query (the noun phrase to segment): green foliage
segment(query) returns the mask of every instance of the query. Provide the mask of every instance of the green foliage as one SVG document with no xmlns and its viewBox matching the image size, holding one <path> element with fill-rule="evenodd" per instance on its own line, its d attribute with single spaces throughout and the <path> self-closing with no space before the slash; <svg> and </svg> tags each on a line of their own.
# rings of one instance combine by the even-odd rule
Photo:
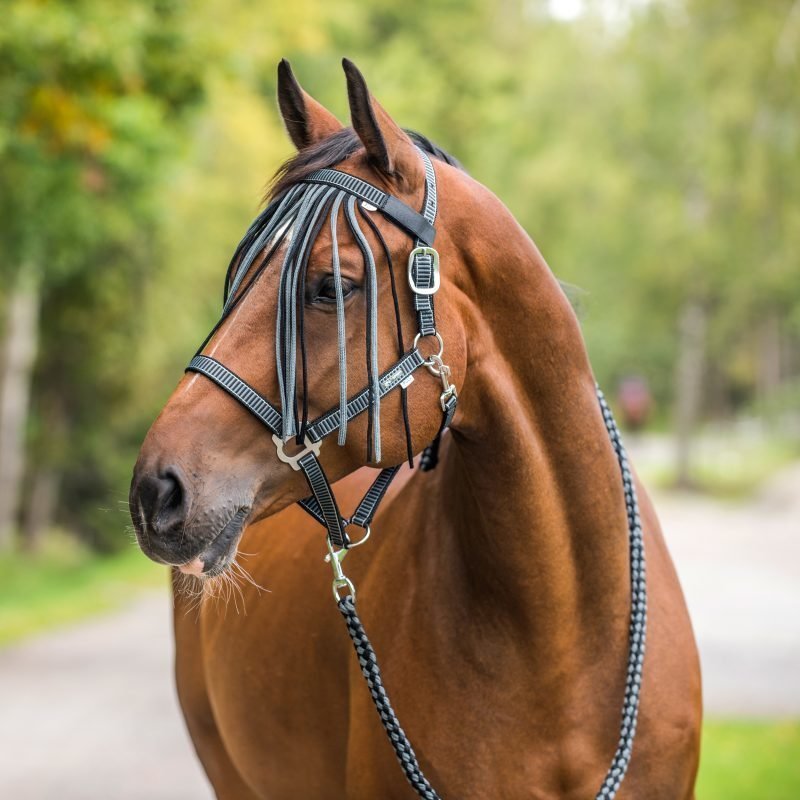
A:
<svg viewBox="0 0 800 800">
<path fill-rule="evenodd" d="M 136 304 L 148 276 L 159 268 L 162 254 L 154 244 L 160 211 L 161 167 L 178 158 L 189 111 L 200 105 L 204 95 L 204 47 L 185 35 L 189 5 L 171 0 L 121 4 L 89 0 L 53 3 L 15 0 L 4 7 L 4 24 L 0 33 L 0 239 L 3 243 L 2 276 L 25 272 L 36 275 L 41 289 L 40 356 L 36 373 L 30 443 L 32 468 L 54 468 L 61 474 L 65 498 L 60 518 L 102 547 L 115 542 L 94 510 L 123 484 L 119 448 L 139 438 L 115 413 L 131 388 L 124 365 L 141 326 Z"/>
<path fill-rule="evenodd" d="M 800 17 L 792 0 L 763 4 L 740 0 L 660 0 L 631 4 L 626 16 L 603 18 L 608 3 L 586 2 L 587 13 L 568 24 L 552 18 L 546 1 L 491 3 L 486 0 L 388 0 L 251 4 L 242 0 L 156 0 L 110 3 L 99 0 L 9 0 L 0 32 L 0 271 L 3 287 L 22 269 L 40 276 L 43 326 L 29 439 L 32 463 L 55 467 L 63 484 L 58 519 L 102 548 L 120 541 L 121 514 L 103 512 L 124 500 L 136 445 L 218 311 L 220 284 L 230 252 L 255 213 L 268 175 L 291 152 L 275 108 L 275 64 L 288 56 L 305 87 L 345 121 L 348 115 L 340 58 L 347 54 L 362 67 L 376 96 L 403 125 L 419 129 L 447 148 L 505 201 L 538 243 L 559 277 L 581 287 L 581 315 L 597 377 L 611 389 L 618 376 L 633 372 L 648 376 L 664 418 L 673 399 L 677 317 L 686 300 L 699 299 L 710 312 L 708 380 L 722 409 L 754 400 L 760 359 L 754 336 L 766 315 L 775 318 L 790 351 L 800 351 L 800 285 L 796 278 L 800 236 L 800 74 Z"/>
<path fill-rule="evenodd" d="M 185 45 L 181 32 L 181 3 L 171 2 L 129 3 L 123 18 L 117 5 L 94 0 L 43 4 L 34 0 L 14 0 L 4 6 L 4 22 L 0 35 L 0 228 L 4 245 L 3 268 L 14 270 L 33 262 L 37 269 L 60 277 L 85 268 L 95 250 L 128 243 L 138 234 L 141 217 L 149 215 L 147 190 L 152 184 L 157 160 L 176 146 L 174 122 L 202 98 L 201 55 Z"/>
<path fill-rule="evenodd" d="M 48 541 L 45 550 L 35 556 L 16 554 L 0 554 L 0 647 L 44 630 L 80 620 L 88 616 L 117 608 L 129 600 L 136 592 L 169 585 L 166 570 L 142 558 L 140 552 L 132 546 L 113 556 L 100 557 L 63 536 L 53 536 Z"/>
</svg>

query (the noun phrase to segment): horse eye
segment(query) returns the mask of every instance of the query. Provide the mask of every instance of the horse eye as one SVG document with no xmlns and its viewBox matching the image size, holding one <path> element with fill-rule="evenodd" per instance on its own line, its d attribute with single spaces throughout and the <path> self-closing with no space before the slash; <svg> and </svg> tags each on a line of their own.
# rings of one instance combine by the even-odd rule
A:
<svg viewBox="0 0 800 800">
<path fill-rule="evenodd" d="M 336 284 L 334 276 L 330 275 L 324 278 L 319 284 L 311 300 L 312 303 L 336 303 Z M 341 278 L 343 300 L 350 296 L 355 289 L 355 285 L 346 278 Z"/>
</svg>

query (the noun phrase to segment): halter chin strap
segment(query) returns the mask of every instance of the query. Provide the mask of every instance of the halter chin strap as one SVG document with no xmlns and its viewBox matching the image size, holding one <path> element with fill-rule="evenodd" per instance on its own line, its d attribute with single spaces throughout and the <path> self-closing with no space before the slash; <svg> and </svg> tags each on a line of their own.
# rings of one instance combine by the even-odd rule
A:
<svg viewBox="0 0 800 800">
<path fill-rule="evenodd" d="M 334 565 L 334 589 L 352 586 L 342 574 L 340 564 L 343 554 L 351 544 L 345 529 L 351 524 L 367 529 L 400 466 L 394 466 L 381 471 L 351 516 L 343 517 L 318 456 L 322 440 L 348 422 L 369 409 L 371 400 L 379 399 L 398 387 L 406 388 L 413 380 L 413 372 L 423 365 L 442 379 L 443 389 L 441 400 L 443 419 L 434 444 L 437 451 L 440 435 L 451 422 L 457 405 L 457 392 L 449 382 L 449 370 L 441 360 L 443 341 L 436 329 L 433 296 L 439 287 L 439 256 L 432 246 L 435 236 L 434 224 L 437 212 L 437 192 L 435 171 L 428 155 L 419 149 L 425 168 L 425 197 L 421 214 L 403 202 L 361 179 L 338 170 L 322 169 L 312 173 L 301 182 L 331 187 L 358 198 L 365 210 L 378 210 L 397 226 L 415 237 L 408 263 L 409 284 L 413 293 L 419 328 L 413 348 L 377 378 L 377 393 L 369 385 L 350 398 L 345 405 L 335 406 L 308 425 L 304 442 L 299 452 L 290 455 L 285 449 L 284 414 L 245 381 L 214 358 L 199 354 L 192 359 L 186 369 L 204 375 L 228 393 L 248 410 L 272 433 L 279 459 L 294 469 L 303 472 L 312 494 L 299 502 L 300 507 L 326 528 L 330 547 L 341 548 L 342 556 L 331 554 Z M 426 359 L 415 346 L 419 339 L 435 335 L 440 344 L 439 353 Z M 241 266 L 234 280 L 238 287 L 244 277 Z M 424 469 L 431 469 L 431 459 L 423 456 Z M 267 229 L 271 235 L 280 227 L 278 222 Z"/>
</svg>

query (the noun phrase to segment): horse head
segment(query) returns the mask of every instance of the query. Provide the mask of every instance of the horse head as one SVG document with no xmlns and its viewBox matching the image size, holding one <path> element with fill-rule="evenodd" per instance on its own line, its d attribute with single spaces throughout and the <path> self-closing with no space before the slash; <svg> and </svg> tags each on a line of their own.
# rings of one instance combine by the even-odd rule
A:
<svg viewBox="0 0 800 800">
<path fill-rule="evenodd" d="M 187 372 L 148 432 L 135 467 L 130 493 L 131 511 L 140 547 L 153 559 L 197 574 L 216 575 L 230 565 L 244 527 L 304 498 L 310 490 L 301 472 L 289 468 L 292 452 L 303 451 L 310 421 L 367 387 L 368 411 L 338 426 L 338 441 L 326 438 L 318 459 L 332 482 L 365 465 L 387 467 L 412 459 L 435 437 L 441 424 L 441 377 L 429 359 L 447 342 L 445 357 L 453 385 L 462 385 L 465 377 L 468 306 L 463 284 L 471 244 L 479 244 L 481 225 L 491 224 L 480 205 L 490 193 L 472 181 L 449 157 L 425 139 L 405 132 L 371 95 L 358 68 L 344 60 L 352 125 L 348 129 L 301 88 L 285 60 L 278 68 L 278 102 L 286 128 L 299 152 L 279 170 L 267 200 L 267 207 L 247 232 L 228 267 L 224 315 L 198 352 L 224 365 L 281 412 L 281 435 L 273 438 L 253 414 L 200 373 Z M 314 172 L 335 167 L 338 172 L 361 179 L 412 210 L 424 208 L 430 188 L 421 146 L 432 158 L 439 200 L 435 244 L 442 267 L 435 296 L 435 331 L 419 328 L 419 312 L 406 272 L 414 235 L 368 202 L 336 187 L 305 182 Z M 381 395 L 381 377 L 416 346 L 433 371 L 416 370 L 413 387 Z"/>
</svg>

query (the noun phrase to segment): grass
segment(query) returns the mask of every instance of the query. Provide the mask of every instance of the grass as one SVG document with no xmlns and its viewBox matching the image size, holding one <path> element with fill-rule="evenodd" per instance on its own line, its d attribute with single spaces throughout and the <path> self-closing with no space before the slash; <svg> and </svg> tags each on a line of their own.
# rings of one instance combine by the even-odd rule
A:
<svg viewBox="0 0 800 800">
<path fill-rule="evenodd" d="M 116 555 L 101 557 L 91 553 L 66 537 L 57 535 L 48 539 L 41 553 L 34 556 L 17 553 L 0 555 L 0 647 L 35 633 L 76 621 L 120 606 L 136 592 L 155 587 L 166 588 L 168 579 L 164 568 L 151 563 L 133 545 Z"/>
<path fill-rule="evenodd" d="M 697 788 L 697 800 L 797 800 L 800 796 L 800 721 L 730 721 L 710 720 L 704 726 L 700 773 Z"/>
</svg>

